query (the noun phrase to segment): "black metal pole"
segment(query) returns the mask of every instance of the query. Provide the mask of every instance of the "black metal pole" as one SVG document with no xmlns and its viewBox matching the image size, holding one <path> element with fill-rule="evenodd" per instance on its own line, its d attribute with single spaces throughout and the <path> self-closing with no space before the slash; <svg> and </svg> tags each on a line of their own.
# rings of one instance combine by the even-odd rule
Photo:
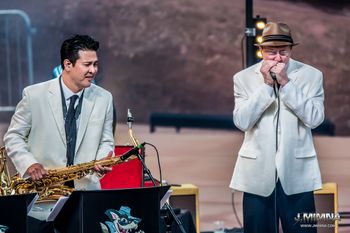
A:
<svg viewBox="0 0 350 233">
<path fill-rule="evenodd" d="M 246 33 L 245 31 L 246 37 L 246 66 L 248 67 L 254 64 L 255 62 L 254 45 L 255 29 L 253 19 L 253 0 L 246 0 Z"/>
</svg>

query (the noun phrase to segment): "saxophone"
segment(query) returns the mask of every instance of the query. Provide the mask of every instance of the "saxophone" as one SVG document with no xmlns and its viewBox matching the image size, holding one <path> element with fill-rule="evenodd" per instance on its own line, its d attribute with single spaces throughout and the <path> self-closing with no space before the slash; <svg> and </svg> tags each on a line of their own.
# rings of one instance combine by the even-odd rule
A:
<svg viewBox="0 0 350 233">
<path fill-rule="evenodd" d="M 1 195 L 21 194 L 34 193 L 39 193 L 39 201 L 52 200 L 56 200 L 62 195 L 66 196 L 71 194 L 71 192 L 75 189 L 64 186 L 63 184 L 68 181 L 79 179 L 89 174 L 93 174 L 95 165 L 107 166 L 111 166 L 119 164 L 137 158 L 134 154 L 127 159 L 123 160 L 119 157 L 115 157 L 107 159 L 96 160 L 67 167 L 55 169 L 49 169 L 48 174 L 39 180 L 34 180 L 30 178 L 20 178 L 17 174 L 10 179 L 8 175 L 5 176 L 4 170 L 7 167 L 5 161 L 6 156 L 4 146 L 1 149 L 1 180 Z"/>
<path fill-rule="evenodd" d="M 1 181 L 0 188 L 0 196 L 8 195 L 12 194 L 12 190 L 10 188 L 11 180 L 10 175 L 6 161 L 5 147 L 1 147 L 0 150 L 0 183 Z"/>
</svg>

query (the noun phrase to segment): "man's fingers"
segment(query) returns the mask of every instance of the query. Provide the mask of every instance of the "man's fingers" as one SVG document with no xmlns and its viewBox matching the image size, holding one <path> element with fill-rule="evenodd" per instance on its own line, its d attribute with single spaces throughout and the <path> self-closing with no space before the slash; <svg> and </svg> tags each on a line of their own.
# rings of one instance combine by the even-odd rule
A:
<svg viewBox="0 0 350 233">
<path fill-rule="evenodd" d="M 101 165 L 96 164 L 94 167 L 95 171 L 101 174 L 104 174 L 109 172 L 112 171 L 112 167 L 101 166 Z"/>
<path fill-rule="evenodd" d="M 107 158 L 111 158 L 113 154 L 113 151 L 110 151 L 107 156 Z"/>
<path fill-rule="evenodd" d="M 112 167 L 104 167 L 105 172 L 111 172 L 112 171 Z"/>
<path fill-rule="evenodd" d="M 29 172 L 28 173 L 33 180 L 37 180 L 37 178 L 38 180 L 37 175 L 35 170 L 33 170 Z"/>
<path fill-rule="evenodd" d="M 30 175 L 33 180 L 37 180 L 42 178 L 43 176 L 40 171 L 36 170 L 34 170 Z"/>
<path fill-rule="evenodd" d="M 26 173 L 34 180 L 37 180 L 42 178 L 49 173 L 47 171 L 41 164 L 37 163 L 34 163 L 36 164 L 33 164 L 28 168 Z"/>
<path fill-rule="evenodd" d="M 276 73 L 282 73 L 284 71 L 285 65 L 284 63 L 277 63 L 276 65 L 271 68 L 271 72 L 272 71 Z"/>
<path fill-rule="evenodd" d="M 96 172 L 101 173 L 99 174 L 104 174 L 113 170 L 112 169 L 111 167 L 102 166 L 98 164 L 95 164 L 94 168 Z M 102 159 L 106 160 L 104 159 L 110 159 L 113 155 L 113 151 L 110 151 L 106 157 Z"/>
<path fill-rule="evenodd" d="M 94 167 L 95 171 L 97 172 L 101 172 L 101 167 L 102 169 L 101 165 L 96 164 Z"/>
</svg>

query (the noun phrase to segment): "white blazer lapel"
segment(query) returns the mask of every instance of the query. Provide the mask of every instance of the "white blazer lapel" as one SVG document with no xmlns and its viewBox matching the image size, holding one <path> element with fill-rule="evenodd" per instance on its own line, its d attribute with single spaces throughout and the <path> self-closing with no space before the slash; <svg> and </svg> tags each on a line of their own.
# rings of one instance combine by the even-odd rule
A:
<svg viewBox="0 0 350 233">
<path fill-rule="evenodd" d="M 61 93 L 59 85 L 59 79 L 53 81 L 49 87 L 48 90 L 48 100 L 50 108 L 56 123 L 56 125 L 59 131 L 64 145 L 66 145 L 66 138 L 64 125 L 63 112 L 62 106 Z"/>
<path fill-rule="evenodd" d="M 254 70 L 255 72 L 256 73 L 261 75 L 261 74 L 260 70 L 262 65 L 262 61 L 261 61 L 258 63 L 257 64 Z"/>
<path fill-rule="evenodd" d="M 75 151 L 77 152 L 81 143 L 87 127 L 90 118 L 95 102 L 95 100 L 93 94 L 93 87 L 90 87 L 85 89 L 83 99 L 81 111 L 79 118 L 79 126 L 77 134 L 76 149 Z"/>
<path fill-rule="evenodd" d="M 288 63 L 287 72 L 286 70 L 288 77 L 293 79 L 293 76 L 290 75 L 292 74 L 299 70 L 301 66 L 296 61 L 292 59 L 290 59 Z"/>
</svg>

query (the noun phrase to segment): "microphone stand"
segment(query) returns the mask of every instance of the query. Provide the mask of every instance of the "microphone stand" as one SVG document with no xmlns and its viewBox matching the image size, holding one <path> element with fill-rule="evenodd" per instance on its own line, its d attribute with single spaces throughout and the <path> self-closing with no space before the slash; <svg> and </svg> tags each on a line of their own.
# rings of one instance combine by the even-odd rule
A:
<svg viewBox="0 0 350 233">
<path fill-rule="evenodd" d="M 172 218 L 173 218 L 180 229 L 182 233 L 186 233 L 186 232 L 181 222 L 177 216 L 176 215 L 173 209 L 169 203 L 165 202 L 165 204 L 164 205 L 169 212 Z M 143 160 L 140 154 L 141 153 L 137 153 L 137 157 L 141 163 L 143 167 L 144 171 L 148 176 L 151 180 L 151 181 L 154 186 L 158 186 L 155 180 L 150 171 Z M 169 232 L 171 233 L 171 231 L 166 231 Z M 170 226 L 171 228 L 171 225 Z"/>
</svg>

